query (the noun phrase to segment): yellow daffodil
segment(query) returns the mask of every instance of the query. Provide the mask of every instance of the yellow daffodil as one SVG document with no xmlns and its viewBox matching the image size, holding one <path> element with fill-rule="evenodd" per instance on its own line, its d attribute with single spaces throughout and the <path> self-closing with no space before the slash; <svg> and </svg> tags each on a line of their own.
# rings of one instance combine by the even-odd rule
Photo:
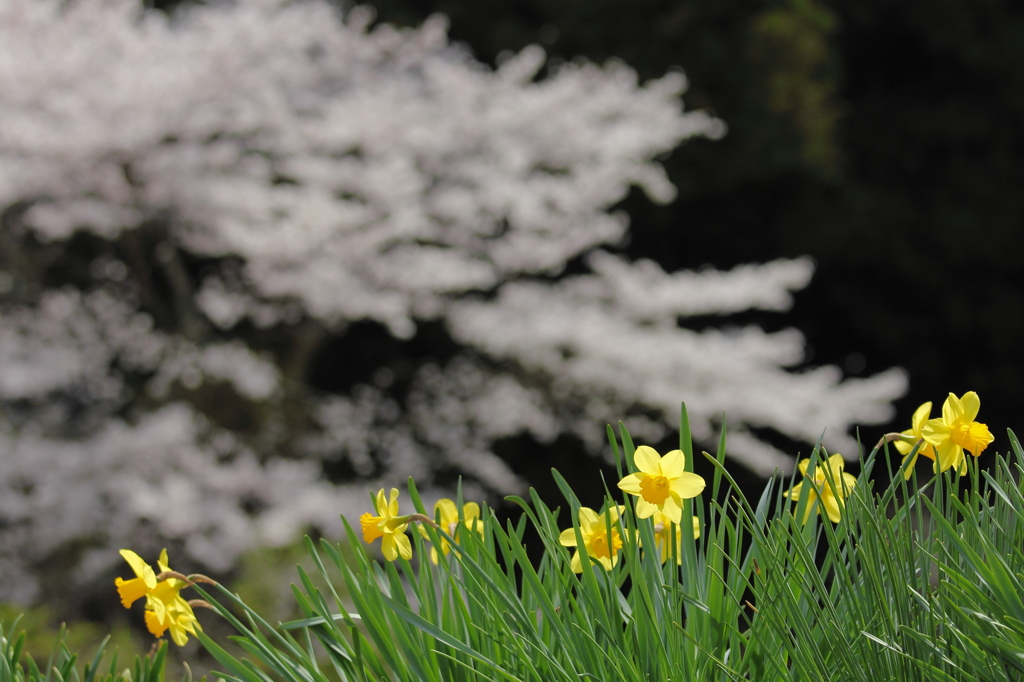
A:
<svg viewBox="0 0 1024 682">
<path fill-rule="evenodd" d="M 193 611 L 192 606 L 177 593 L 178 588 L 169 586 L 161 592 L 161 587 L 171 580 L 160 582 L 153 596 L 154 602 L 162 605 L 161 610 L 154 609 L 145 611 L 145 621 L 150 632 L 157 637 L 162 636 L 165 631 L 169 629 L 172 640 L 181 647 L 187 642 L 188 634 L 195 635 L 196 630 L 201 629 Z"/>
<path fill-rule="evenodd" d="M 390 500 L 385 497 L 384 488 L 376 494 L 375 505 L 376 516 L 366 512 L 359 518 L 364 539 L 367 543 L 371 543 L 377 539 L 382 538 L 382 551 L 386 559 L 393 561 L 399 556 L 407 560 L 412 558 L 412 547 L 409 539 L 405 534 L 410 518 L 406 516 L 398 516 L 398 489 L 392 488 L 390 492 Z"/>
<path fill-rule="evenodd" d="M 657 511 L 653 516 L 655 541 L 662 565 L 671 557 L 672 547 L 671 530 L 674 526 L 675 534 L 675 543 L 677 558 L 677 565 L 682 563 L 682 545 L 683 535 L 679 524 L 672 526 L 670 517 L 663 512 Z M 695 539 L 700 537 L 700 525 L 698 516 L 692 516 L 693 535 Z"/>
<path fill-rule="evenodd" d="M 965 449 L 977 457 L 994 439 L 986 425 L 975 421 L 980 408 L 980 399 L 975 392 L 971 391 L 958 398 L 951 392 L 942 407 L 942 417 L 926 421 L 922 428 L 922 437 L 936 449 L 936 471 L 940 472 L 954 467 L 960 475 L 966 473 L 966 460 L 964 454 Z"/>
<path fill-rule="evenodd" d="M 118 577 L 115 581 L 123 605 L 128 608 L 139 598 L 146 597 L 145 621 L 150 632 L 156 637 L 160 637 L 169 629 L 172 640 L 181 647 L 188 641 L 188 634 L 195 635 L 196 629 L 201 629 L 189 602 L 180 596 L 180 591 L 190 583 L 186 581 L 172 576 L 160 581 L 155 571 L 134 552 L 130 550 L 121 550 L 120 554 L 128 563 L 137 577 L 127 580 Z M 174 571 L 168 566 L 167 552 L 164 548 L 159 558 L 160 575 Z"/>
<path fill-rule="evenodd" d="M 622 540 L 616 525 L 624 506 L 614 506 L 600 514 L 587 507 L 581 507 L 579 511 L 579 520 L 580 532 L 587 552 L 590 558 L 598 561 L 606 570 L 610 570 L 618 562 L 618 553 L 622 546 Z M 561 532 L 559 539 L 560 544 L 567 547 L 577 547 L 577 540 L 574 528 L 570 528 Z M 581 555 L 577 550 L 572 557 L 571 568 L 576 573 L 582 573 Z"/>
<path fill-rule="evenodd" d="M 125 580 L 119 577 L 114 581 L 124 607 L 129 608 L 137 600 L 148 595 L 157 585 L 156 573 L 140 556 L 131 550 L 121 549 L 120 554 L 129 564 L 136 576 L 134 579 Z"/>
<path fill-rule="evenodd" d="M 685 456 L 681 450 L 673 450 L 662 457 L 653 448 L 646 446 L 639 446 L 634 453 L 634 462 L 638 471 L 628 475 L 618 482 L 618 487 L 627 493 L 639 496 L 636 506 L 636 515 L 640 518 L 648 518 L 658 511 L 663 512 L 676 524 L 680 523 L 682 516 L 682 500 L 695 497 L 701 493 L 705 486 L 704 478 L 685 470 Z"/>
<path fill-rule="evenodd" d="M 159 638 L 165 630 L 169 629 L 173 641 L 180 646 L 187 642 L 187 634 L 195 635 L 195 630 L 200 628 L 190 604 L 180 596 L 180 591 L 189 584 L 180 578 L 169 577 L 158 583 L 148 596 L 146 619 L 148 629 Z M 172 571 L 168 564 L 168 556 L 165 548 L 159 556 L 158 563 L 162 575 Z"/>
<path fill-rule="evenodd" d="M 899 435 L 903 438 L 895 441 L 895 447 L 903 456 L 903 463 L 907 460 L 916 444 L 924 439 L 922 429 L 924 424 L 930 417 L 932 405 L 930 401 L 919 406 L 913 415 L 911 429 L 904 431 Z M 919 455 L 935 461 L 935 450 L 932 444 L 924 441 L 913 459 L 903 472 L 906 479 L 911 477 L 913 468 Z"/>
<path fill-rule="evenodd" d="M 841 512 L 845 505 L 845 501 L 856 484 L 856 477 L 844 472 L 844 460 L 840 454 L 834 454 L 826 460 L 817 462 L 812 480 L 806 473 L 811 459 L 804 459 L 799 462 L 798 467 L 803 479 L 783 495 L 798 502 L 806 496 L 806 504 L 802 523 L 806 523 L 818 501 L 820 509 L 834 523 L 841 521 Z M 830 477 L 833 484 L 828 483 Z"/>
<path fill-rule="evenodd" d="M 458 510 L 455 502 L 451 499 L 443 498 L 436 502 L 434 508 L 435 518 L 439 519 L 439 528 L 458 540 L 457 534 L 459 525 Z M 480 517 L 480 506 L 474 502 L 468 502 L 463 505 L 463 517 L 466 527 L 472 531 L 479 533 L 483 533 L 483 522 Z M 441 547 L 443 553 L 446 557 L 450 552 L 448 541 L 442 538 Z M 439 560 L 436 548 L 431 548 L 431 561 L 437 565 Z M 426 540 L 430 537 L 428 532 L 422 525 L 417 528 L 421 534 Z"/>
</svg>

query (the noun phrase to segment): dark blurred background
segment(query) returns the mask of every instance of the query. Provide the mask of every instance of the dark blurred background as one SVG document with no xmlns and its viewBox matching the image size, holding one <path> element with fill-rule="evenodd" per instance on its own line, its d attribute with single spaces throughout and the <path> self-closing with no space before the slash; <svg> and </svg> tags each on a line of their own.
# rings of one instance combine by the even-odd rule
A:
<svg viewBox="0 0 1024 682">
<path fill-rule="evenodd" d="M 976 390 L 983 400 L 980 418 L 995 433 L 997 452 L 1009 448 L 1004 429 L 1019 424 L 1016 389 L 1024 377 L 1019 345 L 1024 329 L 1024 285 L 1020 261 L 1024 194 L 1024 8 L 1009 1 L 758 0 L 723 2 L 719 0 L 378 0 L 378 21 L 414 26 L 436 11 L 449 16 L 451 39 L 467 44 L 477 58 L 492 63 L 532 42 L 545 46 L 553 63 L 579 55 L 597 61 L 621 58 L 648 80 L 679 66 L 689 78 L 686 107 L 708 109 L 728 123 L 729 133 L 719 142 L 696 138 L 664 161 L 680 198 L 664 207 L 633 195 L 622 204 L 631 217 L 632 242 L 626 253 L 656 259 L 665 269 L 717 267 L 809 254 L 817 263 L 817 272 L 789 315 L 748 315 L 767 329 L 796 326 L 813 349 L 809 364 L 837 363 L 850 376 L 863 376 L 897 365 L 909 370 L 910 387 L 889 430 L 907 429 L 915 407 L 930 399 L 936 415 L 947 394 Z"/>
</svg>

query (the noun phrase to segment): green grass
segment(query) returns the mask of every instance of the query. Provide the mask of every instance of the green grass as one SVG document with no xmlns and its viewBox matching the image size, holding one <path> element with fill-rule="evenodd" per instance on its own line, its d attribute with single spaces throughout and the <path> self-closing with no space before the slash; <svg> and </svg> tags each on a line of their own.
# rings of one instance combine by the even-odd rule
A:
<svg viewBox="0 0 1024 682">
<path fill-rule="evenodd" d="M 1011 453 L 971 459 L 966 477 L 949 472 L 904 481 L 897 454 L 875 449 L 861 461 L 861 474 L 836 525 L 814 511 L 804 525 L 801 506 L 781 494 L 793 481 L 771 480 L 758 500 L 747 501 L 729 474 L 725 427 L 715 455 L 693 453 L 684 407 L 681 417 L 680 444 L 691 472 L 695 455 L 708 458 L 715 469 L 705 493 L 687 502 L 682 518 L 700 517 L 699 539 L 684 521 L 680 561 L 658 559 L 651 520 L 636 518 L 632 497 L 608 489 L 604 506 L 626 505 L 616 529 L 624 540 L 617 564 L 608 572 L 583 553 L 583 573 L 570 570 L 571 549 L 559 545 L 558 535 L 578 518 L 580 502 L 559 473 L 552 471 L 564 498 L 546 502 L 531 490 L 527 498 L 508 498 L 522 508 L 521 518 L 502 523 L 485 509 L 482 534 L 459 528 L 459 544 L 442 530 L 427 526 L 427 540 L 410 528 L 415 559 L 380 563 L 350 526 L 342 543 L 306 541 L 309 561 L 292 587 L 297 619 L 271 623 L 223 585 L 200 591 L 238 633 L 236 654 L 204 635 L 199 636 L 229 682 L 303 682 L 405 680 L 412 682 L 525 681 L 840 680 L 1024 680 L 1024 452 L 1010 431 Z M 621 477 L 631 471 L 634 446 L 624 427 L 609 434 Z M 445 538 L 452 550 L 437 566 L 428 560 L 430 546 Z M 404 505 L 428 515 L 411 480 Z M 18 652 L 5 642 L 6 669 L 14 670 Z M 892 483 L 875 488 L 873 473 L 880 466 Z M 818 448 L 812 454 L 809 475 L 826 454 Z"/>
</svg>

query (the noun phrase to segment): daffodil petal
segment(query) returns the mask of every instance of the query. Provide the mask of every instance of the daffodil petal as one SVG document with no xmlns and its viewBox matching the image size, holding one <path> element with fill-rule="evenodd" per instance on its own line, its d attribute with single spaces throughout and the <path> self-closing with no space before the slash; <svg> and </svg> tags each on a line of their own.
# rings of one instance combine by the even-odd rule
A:
<svg viewBox="0 0 1024 682">
<path fill-rule="evenodd" d="M 674 523 L 678 525 L 681 523 L 682 513 L 682 509 L 673 495 L 670 495 L 663 504 L 662 510 L 667 517 Z"/>
<path fill-rule="evenodd" d="M 392 534 L 388 534 L 383 537 L 381 547 L 384 557 L 389 561 L 393 561 L 397 558 L 398 554 L 395 542 L 396 535 Z"/>
<path fill-rule="evenodd" d="M 649 502 L 648 502 L 641 497 L 637 500 L 636 509 L 636 514 L 638 518 L 643 519 L 652 516 L 655 512 L 659 510 L 658 506 Z"/>
<path fill-rule="evenodd" d="M 906 435 L 919 435 L 923 424 L 929 419 L 932 407 L 932 403 L 928 401 L 919 406 L 912 416 L 912 430 Z"/>
<path fill-rule="evenodd" d="M 831 493 L 821 495 L 821 503 L 829 519 L 834 523 L 839 523 L 841 519 L 841 508 L 839 502 Z"/>
<path fill-rule="evenodd" d="M 669 452 L 664 455 L 661 460 L 660 465 L 662 473 L 667 476 L 672 476 L 685 471 L 685 455 L 682 451 L 677 449 Z"/>
<path fill-rule="evenodd" d="M 922 428 L 922 436 L 925 441 L 935 446 L 939 446 L 945 442 L 949 442 L 951 428 L 941 419 L 933 419 L 926 421 Z"/>
<path fill-rule="evenodd" d="M 562 546 L 571 547 L 577 547 L 577 541 L 574 527 L 561 531 L 559 538 L 559 542 Z"/>
<path fill-rule="evenodd" d="M 158 558 L 158 565 L 160 568 L 161 572 L 171 571 L 169 564 L 168 554 L 166 548 L 163 548 Z"/>
<path fill-rule="evenodd" d="M 980 399 L 975 391 L 969 391 L 959 399 L 963 407 L 963 421 L 971 422 L 975 420 L 980 409 Z"/>
<path fill-rule="evenodd" d="M 678 495 L 683 499 L 689 499 L 698 496 L 704 489 L 706 485 L 705 481 L 701 476 L 688 472 L 682 472 L 678 477 L 670 479 L 670 491 Z"/>
<path fill-rule="evenodd" d="M 904 476 L 905 480 L 909 480 L 911 477 L 919 454 L 919 452 L 914 455 L 908 465 L 907 460 L 909 456 L 909 452 L 905 455 L 902 461 L 902 465 L 905 465 Z"/>
<path fill-rule="evenodd" d="M 655 450 L 649 446 L 641 445 L 634 451 L 634 462 L 638 470 L 647 474 L 656 476 L 662 474 L 661 463 L 661 458 Z"/>
<path fill-rule="evenodd" d="M 129 564 L 137 578 L 141 578 L 150 590 L 156 586 L 156 576 L 152 568 L 137 554 L 131 550 L 121 549 L 119 553 Z"/>
<path fill-rule="evenodd" d="M 804 516 L 802 520 L 802 523 L 806 524 L 811 514 L 815 512 L 817 508 L 817 504 L 818 496 L 814 489 L 811 487 L 808 491 L 806 505 L 804 511 Z M 799 499 L 798 501 L 798 507 L 799 505 Z"/>
<path fill-rule="evenodd" d="M 447 498 L 442 498 L 436 502 L 434 507 L 435 513 L 435 519 L 440 511 L 440 523 L 443 528 L 447 529 L 452 524 L 457 522 L 458 518 L 458 511 L 455 502 Z"/>
<path fill-rule="evenodd" d="M 957 464 L 962 457 L 962 449 L 950 440 L 946 440 L 936 445 L 937 460 L 936 458 L 936 471 L 941 472 L 945 471 Z"/>
<path fill-rule="evenodd" d="M 398 553 L 403 559 L 408 560 L 412 559 L 412 549 L 409 537 L 403 533 L 399 533 L 392 536 L 394 538 Z"/>
<path fill-rule="evenodd" d="M 834 477 L 839 471 L 840 473 L 846 464 L 842 455 L 837 453 L 830 456 L 827 461 L 827 464 Z"/>
<path fill-rule="evenodd" d="M 947 398 L 943 405 L 942 412 L 942 420 L 947 424 L 952 424 L 961 418 L 965 411 L 962 401 L 950 392 Z"/>
<path fill-rule="evenodd" d="M 171 639 L 179 646 L 184 646 L 188 640 L 186 627 L 173 620 L 170 627 Z"/>
<path fill-rule="evenodd" d="M 581 528 L 588 529 L 597 526 L 600 522 L 603 529 L 603 524 L 600 520 L 599 515 L 593 509 L 586 507 L 581 507 L 579 511 L 579 523 Z"/>
<path fill-rule="evenodd" d="M 640 481 L 647 475 L 643 473 L 634 473 L 626 476 L 618 482 L 617 487 L 627 493 L 637 495 L 641 495 L 641 488 Z"/>
</svg>

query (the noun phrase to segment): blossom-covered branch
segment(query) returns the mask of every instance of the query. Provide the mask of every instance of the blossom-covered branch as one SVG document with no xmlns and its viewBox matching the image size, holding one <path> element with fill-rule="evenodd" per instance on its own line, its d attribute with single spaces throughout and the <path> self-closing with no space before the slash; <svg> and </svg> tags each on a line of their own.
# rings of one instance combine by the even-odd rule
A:
<svg viewBox="0 0 1024 682">
<path fill-rule="evenodd" d="M 793 373 L 804 352 L 798 331 L 768 334 L 759 329 L 691 331 L 680 325 L 687 316 L 785 309 L 812 273 L 805 259 L 746 266 L 728 272 L 666 273 L 651 261 L 631 262 L 612 253 L 628 233 L 628 218 L 614 207 L 635 186 L 659 203 L 672 200 L 675 191 L 656 159 L 692 136 L 720 137 L 725 124 L 704 112 L 683 112 L 684 77 L 676 72 L 642 85 L 626 64 L 571 62 L 540 76 L 545 53 L 531 46 L 493 70 L 448 41 L 441 17 L 411 31 L 372 25 L 372 11 L 356 7 L 343 17 L 325 2 L 261 0 L 190 7 L 168 15 L 127 0 L 9 0 L 0 5 L 0 400 L 0 599 L 30 600 L 39 586 L 33 567 L 63 556 L 74 570 L 67 583 L 86 582 L 113 570 L 112 549 L 135 544 L 140 528 L 151 530 L 153 552 L 168 543 L 185 560 L 220 571 L 255 542 L 287 542 L 303 526 L 337 530 L 338 513 L 358 510 L 366 483 L 388 488 L 416 475 L 428 500 L 435 471 L 464 475 L 466 493 L 478 497 L 517 492 L 525 484 L 493 448 L 497 440 L 526 434 L 542 445 L 573 433 L 596 454 L 604 450 L 601 421 L 620 418 L 651 442 L 667 431 L 681 400 L 700 396 L 693 433 L 707 439 L 725 412 L 735 428 L 729 454 L 760 472 L 793 461 L 757 435 L 762 428 L 812 443 L 823 428 L 848 453 L 851 424 L 884 420 L 906 380 L 897 372 L 845 382 L 834 367 Z M 343 357 L 344 380 L 321 376 L 319 360 L 358 335 L 357 326 L 379 328 L 388 348 L 406 349 L 428 325 L 448 348 L 364 367 L 365 357 Z M 591 273 L 564 277 L 569 261 L 585 264 Z"/>
</svg>

